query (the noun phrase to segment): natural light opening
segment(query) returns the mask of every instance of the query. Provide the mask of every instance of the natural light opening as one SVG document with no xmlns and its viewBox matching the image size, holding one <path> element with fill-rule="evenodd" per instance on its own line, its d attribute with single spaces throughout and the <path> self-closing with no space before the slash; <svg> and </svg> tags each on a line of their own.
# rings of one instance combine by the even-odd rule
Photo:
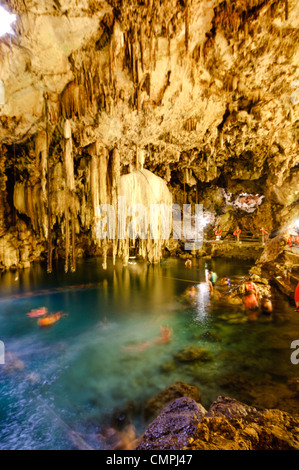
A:
<svg viewBox="0 0 299 470">
<path fill-rule="evenodd" d="M 0 37 L 1 37 L 7 34 L 14 34 L 14 32 L 12 29 L 12 25 L 16 20 L 16 15 L 12 14 L 11 14 L 5 10 L 1 5 L 0 7 Z"/>
</svg>

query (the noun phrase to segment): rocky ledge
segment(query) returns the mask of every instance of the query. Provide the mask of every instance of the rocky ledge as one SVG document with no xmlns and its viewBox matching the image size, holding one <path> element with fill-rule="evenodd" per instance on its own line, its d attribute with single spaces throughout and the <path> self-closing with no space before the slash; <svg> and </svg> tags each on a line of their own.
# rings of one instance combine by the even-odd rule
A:
<svg viewBox="0 0 299 470">
<path fill-rule="evenodd" d="M 292 415 L 286 412 L 275 409 L 263 409 L 250 406 L 231 398 L 219 396 L 216 401 L 212 403 L 208 411 L 200 404 L 190 397 L 181 397 L 168 404 L 154 421 L 148 426 L 135 450 L 278 450 L 299 450 L 299 415 Z"/>
</svg>

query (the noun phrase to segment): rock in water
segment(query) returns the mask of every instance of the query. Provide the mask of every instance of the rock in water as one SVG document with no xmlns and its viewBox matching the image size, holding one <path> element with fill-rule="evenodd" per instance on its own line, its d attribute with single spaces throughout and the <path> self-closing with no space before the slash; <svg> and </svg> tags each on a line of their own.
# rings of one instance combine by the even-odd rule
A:
<svg viewBox="0 0 299 470">
<path fill-rule="evenodd" d="M 199 346 L 193 345 L 191 345 L 181 350 L 177 353 L 175 354 L 174 358 L 180 362 L 186 362 L 199 361 L 206 362 L 212 360 L 212 355 L 209 350 L 206 349 Z"/>
<path fill-rule="evenodd" d="M 184 397 L 175 400 L 166 407 L 162 412 L 147 428 L 140 443 L 136 448 L 136 450 L 178 450 L 189 444 L 189 439 L 193 436 L 197 429 L 197 425 L 205 414 L 206 410 L 199 404 L 190 398 Z"/>
<path fill-rule="evenodd" d="M 182 382 L 177 382 L 171 385 L 150 399 L 148 401 L 145 406 L 145 413 L 147 417 L 157 416 L 163 409 L 167 404 L 174 400 L 178 398 L 184 397 L 188 397 L 194 399 L 197 403 L 201 403 L 201 395 L 196 387 L 191 385 L 186 384 Z"/>
<path fill-rule="evenodd" d="M 294 415 L 275 409 L 258 409 L 240 402 L 232 398 L 219 396 L 207 413 L 201 405 L 186 397 L 178 399 L 168 405 L 162 412 L 147 428 L 136 450 L 182 450 L 186 451 L 201 450 L 299 450 L 299 415 Z"/>
</svg>

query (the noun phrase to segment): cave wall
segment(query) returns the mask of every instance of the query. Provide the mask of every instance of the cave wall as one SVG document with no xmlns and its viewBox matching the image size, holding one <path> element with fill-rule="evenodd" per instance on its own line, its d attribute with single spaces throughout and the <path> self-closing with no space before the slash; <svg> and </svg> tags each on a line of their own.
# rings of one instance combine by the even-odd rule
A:
<svg viewBox="0 0 299 470">
<path fill-rule="evenodd" d="M 298 149 L 299 127 L 298 105 L 299 9 L 296 1 L 261 0 L 223 1 L 215 0 L 145 1 L 45 0 L 5 0 L 4 5 L 17 15 L 14 36 L 0 38 L 0 80 L 4 82 L 6 101 L 0 108 L 0 267 L 25 266 L 51 252 L 53 257 L 64 258 L 66 269 L 74 269 L 77 255 L 106 253 L 109 248 L 96 240 L 94 230 L 97 203 L 111 201 L 120 177 L 138 169 L 142 159 L 142 166 L 164 180 L 177 203 L 203 203 L 204 209 L 217 215 L 210 232 L 220 225 L 225 231 L 233 230 L 237 224 L 244 230 L 256 233 L 263 224 L 269 231 L 290 222 L 298 213 Z M 252 214 L 227 204 L 227 193 L 234 199 L 243 193 L 264 195 L 263 201 Z"/>
</svg>

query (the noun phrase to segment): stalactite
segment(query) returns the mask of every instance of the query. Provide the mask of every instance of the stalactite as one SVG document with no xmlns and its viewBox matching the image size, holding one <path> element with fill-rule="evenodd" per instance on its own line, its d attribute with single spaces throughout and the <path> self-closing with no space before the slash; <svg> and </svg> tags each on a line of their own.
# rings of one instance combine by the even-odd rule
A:
<svg viewBox="0 0 299 470">
<path fill-rule="evenodd" d="M 113 41 L 110 41 L 109 46 L 109 81 L 110 87 L 113 81 Z"/>
<path fill-rule="evenodd" d="M 116 147 L 113 151 L 112 158 L 112 206 L 115 210 L 115 214 L 118 214 L 118 192 L 120 177 L 120 156 L 119 152 L 117 148 Z M 114 235 L 113 244 L 113 265 L 115 265 L 116 259 L 118 242 L 118 238 L 117 227 Z"/>
<path fill-rule="evenodd" d="M 186 0 L 185 13 L 185 44 L 186 52 L 188 52 L 189 44 L 189 20 L 190 22 L 189 13 L 189 4 L 190 0 Z"/>
<path fill-rule="evenodd" d="M 16 182 L 16 156 L 15 147 L 15 143 L 13 143 L 13 187 L 15 186 Z M 12 211 L 12 225 L 15 226 L 16 224 L 16 210 L 14 205 L 13 204 Z"/>
<path fill-rule="evenodd" d="M 144 28 L 143 24 L 141 24 L 140 29 L 140 39 L 139 41 L 140 53 L 141 67 L 143 73 L 144 71 Z"/>
<path fill-rule="evenodd" d="M 69 208 L 66 201 L 65 214 L 65 265 L 64 269 L 67 274 L 69 267 Z"/>
<path fill-rule="evenodd" d="M 61 98 L 62 110 L 65 117 L 69 119 L 77 115 L 79 117 L 83 116 L 86 112 L 90 101 L 90 96 L 88 100 L 88 95 L 85 90 L 88 89 L 88 86 L 84 86 L 74 81 L 67 85 L 67 86 L 63 92 Z M 85 78 L 81 78 L 86 85 L 87 82 Z"/>
<path fill-rule="evenodd" d="M 289 11 L 288 0 L 285 0 L 285 20 L 288 20 L 288 13 Z"/>
<path fill-rule="evenodd" d="M 65 180 L 65 272 L 67 272 L 69 268 L 69 215 L 70 211 L 71 213 L 72 220 L 75 215 L 74 204 L 74 193 L 75 189 L 74 168 L 73 160 L 72 143 L 72 134 L 70 121 L 66 120 L 64 127 L 64 137 L 65 141 L 64 156 Z M 73 260 L 76 254 L 73 251 Z"/>
<path fill-rule="evenodd" d="M 151 73 L 153 70 L 153 64 L 154 56 L 153 52 L 154 48 L 154 38 L 152 32 L 151 34 L 149 44 L 149 69 Z"/>
<path fill-rule="evenodd" d="M 72 272 L 76 271 L 76 243 L 75 245 L 76 235 L 75 219 L 75 215 L 73 212 L 72 217 L 71 227 L 72 229 L 72 263 L 71 268 Z"/>
<path fill-rule="evenodd" d="M 99 198 L 100 204 L 104 204 L 108 202 L 107 197 L 107 175 L 108 161 L 108 157 L 109 157 L 107 149 L 103 146 L 98 145 L 98 149 L 97 151 L 99 158 Z"/>
<path fill-rule="evenodd" d="M 46 150 L 47 172 L 47 206 L 48 234 L 47 232 L 48 238 L 48 245 L 47 268 L 47 272 L 50 273 L 52 272 L 52 218 L 51 195 L 51 188 L 50 184 L 51 180 L 50 170 L 49 151 L 49 131 L 48 108 L 48 97 L 45 93 L 45 105 L 46 127 Z"/>
<path fill-rule="evenodd" d="M 91 156 L 90 179 L 91 179 L 90 183 L 91 193 L 92 204 L 94 213 L 94 216 L 96 216 L 98 212 L 99 200 L 100 200 L 99 195 L 99 175 L 98 162 L 97 145 L 95 144 L 93 145 L 92 145 L 90 150 Z"/>
<path fill-rule="evenodd" d="M 5 195 L 7 177 L 5 171 L 7 150 L 5 146 L 0 143 L 0 241 L 4 232 L 5 226 L 5 215 L 4 211 L 5 209 L 5 205 L 6 193 Z M 3 257 L 3 253 L 0 253 L 1 259 L 0 257 L 0 262 Z"/>
<path fill-rule="evenodd" d="M 107 181 L 108 171 L 108 163 L 109 155 L 107 149 L 103 146 L 101 147 L 98 143 L 96 151 L 99 157 L 98 163 L 99 173 L 99 199 L 100 204 L 106 204 L 109 202 L 108 199 L 107 189 L 108 189 Z M 103 263 L 103 269 L 107 269 L 107 252 L 108 248 L 107 243 L 107 239 L 100 241 L 102 247 L 104 260 Z"/>
<path fill-rule="evenodd" d="M 220 148 L 223 149 L 223 133 L 222 129 L 219 133 L 219 140 Z"/>
</svg>

